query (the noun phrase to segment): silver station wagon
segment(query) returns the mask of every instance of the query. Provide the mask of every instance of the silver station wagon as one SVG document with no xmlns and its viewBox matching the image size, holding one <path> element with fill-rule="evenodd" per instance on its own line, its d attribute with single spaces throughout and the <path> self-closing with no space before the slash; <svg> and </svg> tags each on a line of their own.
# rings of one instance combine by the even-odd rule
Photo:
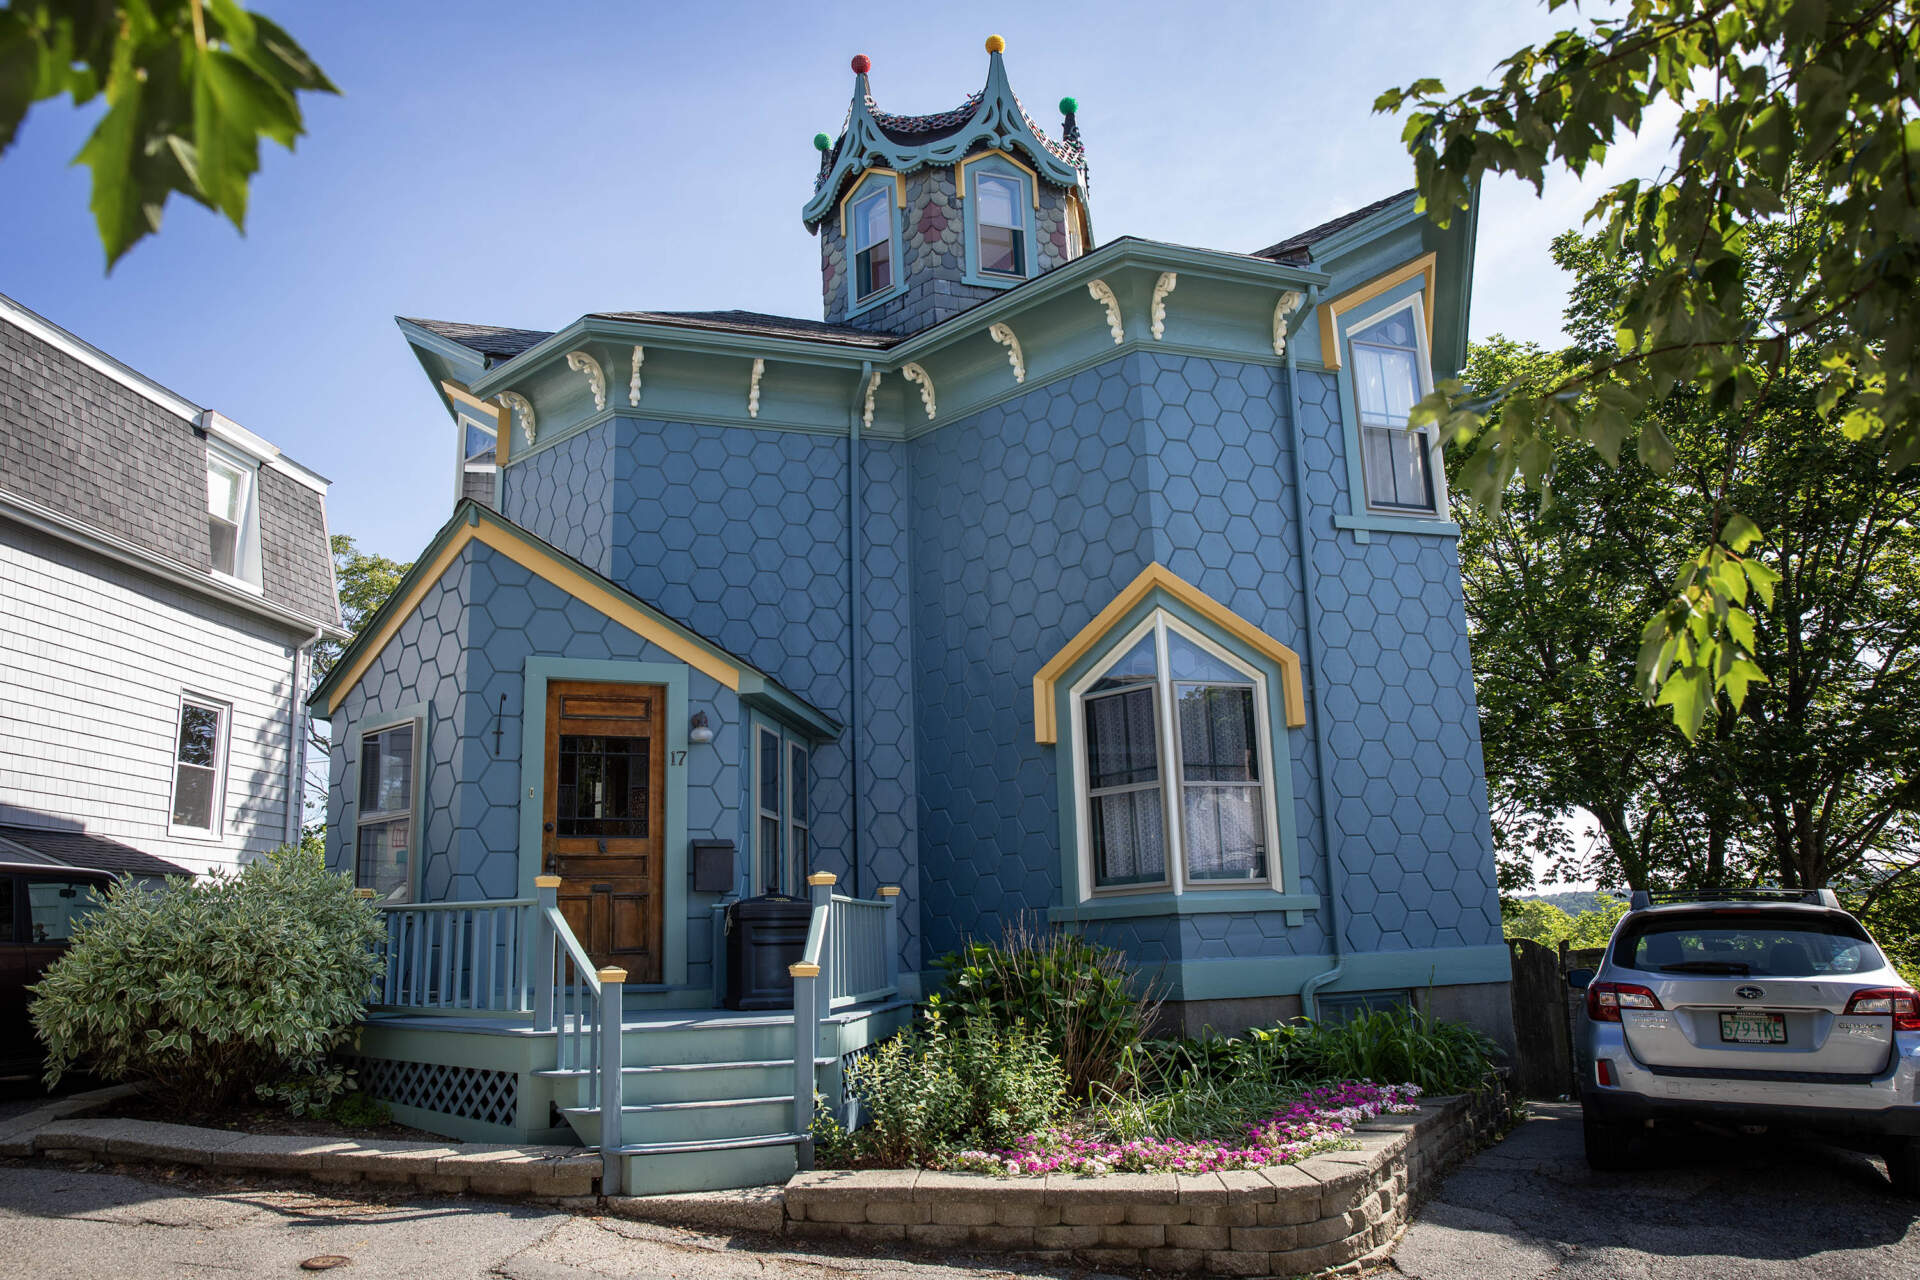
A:
<svg viewBox="0 0 1920 1280">
<path fill-rule="evenodd" d="M 1703 1122 L 1741 1130 L 1784 1129 L 1885 1154 L 1896 1189 L 1920 1197 L 1920 995 L 1906 985 L 1860 923 L 1826 890 L 1807 893 L 1750 889 L 1707 898 L 1637 892 L 1613 933 L 1597 972 L 1569 976 L 1575 986 L 1586 980 L 1587 1019 L 1576 1035 L 1587 1160 L 1596 1169 L 1619 1168 L 1629 1160 L 1633 1141 L 1655 1125 Z"/>
</svg>

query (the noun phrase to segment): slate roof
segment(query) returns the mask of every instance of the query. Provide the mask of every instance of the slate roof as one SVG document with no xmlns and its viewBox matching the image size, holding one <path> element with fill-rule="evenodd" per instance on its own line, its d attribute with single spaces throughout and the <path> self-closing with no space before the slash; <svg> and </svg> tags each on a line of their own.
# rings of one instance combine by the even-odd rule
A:
<svg viewBox="0 0 1920 1280">
<path fill-rule="evenodd" d="M 407 317 L 400 317 L 404 321 L 492 358 L 507 359 L 522 353 L 551 336 L 551 332 Z"/>
<path fill-rule="evenodd" d="M 742 310 L 710 311 L 610 311 L 589 313 L 589 317 L 716 331 L 834 343 L 881 350 L 900 341 L 900 337 L 850 326 Z M 551 333 L 454 322 L 408 319 L 412 323 L 488 357 L 510 358 L 536 345 Z"/>
<path fill-rule="evenodd" d="M 0 842 L 10 842 L 63 866 L 142 876 L 191 876 L 188 869 L 114 840 L 82 831 L 54 830 L 0 824 Z M 0 845 L 0 861 L 6 860 L 4 847 Z"/>
<path fill-rule="evenodd" d="M 1263 249 L 1254 252 L 1254 256 L 1296 265 L 1307 265 L 1311 260 L 1311 249 L 1314 244 L 1371 216 L 1416 193 L 1416 188 L 1409 188 L 1339 216 Z"/>
<path fill-rule="evenodd" d="M 156 401 L 0 314 L 0 489 L 211 578 L 212 563 L 207 531 L 206 436 L 197 423 L 162 404 L 170 398 L 191 409 L 190 403 L 156 386 Z M 322 494 L 265 464 L 259 467 L 260 548 L 264 599 L 316 623 L 339 624 Z"/>
</svg>

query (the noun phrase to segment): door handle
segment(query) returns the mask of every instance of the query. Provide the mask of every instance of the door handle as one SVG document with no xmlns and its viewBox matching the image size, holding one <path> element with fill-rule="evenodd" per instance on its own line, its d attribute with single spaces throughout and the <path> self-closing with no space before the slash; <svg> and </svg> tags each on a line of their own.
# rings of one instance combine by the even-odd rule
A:
<svg viewBox="0 0 1920 1280">
<path fill-rule="evenodd" d="M 608 852 L 607 841 L 604 837 L 597 841 L 598 852 L 603 855 Z"/>
<path fill-rule="evenodd" d="M 555 824 L 552 822 L 546 822 L 544 825 L 544 831 L 550 834 L 554 832 L 555 828 Z"/>
</svg>

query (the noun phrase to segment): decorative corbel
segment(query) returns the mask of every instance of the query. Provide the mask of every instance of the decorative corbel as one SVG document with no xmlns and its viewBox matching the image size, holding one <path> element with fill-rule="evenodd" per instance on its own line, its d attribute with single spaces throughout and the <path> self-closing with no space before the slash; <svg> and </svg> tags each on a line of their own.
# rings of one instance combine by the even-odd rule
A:
<svg viewBox="0 0 1920 1280">
<path fill-rule="evenodd" d="M 606 404 L 606 379 L 604 369 L 593 356 L 582 350 L 569 352 L 566 358 L 569 368 L 584 374 L 588 380 L 594 399 L 596 412 L 604 411 Z"/>
<path fill-rule="evenodd" d="M 1026 373 L 1023 351 L 1018 339 L 1009 325 L 1003 322 L 994 322 L 988 330 L 990 338 L 1008 348 L 1008 357 L 1017 384 L 1024 384 Z"/>
<path fill-rule="evenodd" d="M 863 429 L 870 430 L 872 426 L 875 412 L 875 400 L 877 389 L 881 381 L 882 373 L 876 369 L 872 374 L 866 389 L 863 416 Z"/>
<path fill-rule="evenodd" d="M 1166 316 L 1165 299 L 1177 286 L 1177 273 L 1169 271 L 1160 274 L 1153 291 L 1151 301 L 1151 334 L 1155 341 L 1161 340 L 1164 335 Z"/>
<path fill-rule="evenodd" d="M 536 441 L 537 423 L 534 409 L 530 401 L 520 393 L 509 391 L 497 393 L 496 398 L 509 415 L 509 421 L 518 420 L 525 443 L 530 446 Z"/>
<path fill-rule="evenodd" d="M 760 398 L 760 387 L 765 365 L 764 358 L 756 357 L 753 361 L 748 402 L 749 417 L 757 420 Z"/>
<path fill-rule="evenodd" d="M 1115 344 L 1120 346 L 1124 341 L 1124 330 L 1119 301 L 1110 286 L 1102 279 L 1096 278 L 1087 283 L 1089 295 L 1104 306 L 1107 322 Z"/>
<path fill-rule="evenodd" d="M 1276 356 L 1284 356 L 1289 335 L 1289 329 L 1297 310 L 1303 302 L 1303 295 L 1296 291 L 1289 290 L 1282 293 L 1277 302 L 1273 319 L 1273 349 Z"/>
<path fill-rule="evenodd" d="M 635 345 L 632 350 L 631 365 L 631 373 L 629 385 L 629 400 L 630 406 L 636 407 L 640 404 L 642 383 L 641 378 L 641 368 L 644 357 L 643 346 Z"/>
<path fill-rule="evenodd" d="M 909 361 L 901 367 L 900 373 L 910 382 L 917 383 L 920 389 L 920 394 L 927 419 L 932 420 L 935 415 L 935 390 L 931 378 L 921 365 Z"/>
</svg>

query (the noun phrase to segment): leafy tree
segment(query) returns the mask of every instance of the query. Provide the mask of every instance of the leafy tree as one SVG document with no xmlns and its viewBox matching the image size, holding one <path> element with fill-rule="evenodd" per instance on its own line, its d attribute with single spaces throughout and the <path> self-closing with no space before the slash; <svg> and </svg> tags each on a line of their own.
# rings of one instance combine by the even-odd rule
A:
<svg viewBox="0 0 1920 1280">
<path fill-rule="evenodd" d="M 1503 901 L 1503 936 L 1508 939 L 1528 939 L 1551 948 L 1573 931 L 1573 919 L 1556 905 L 1532 898 Z"/>
<path fill-rule="evenodd" d="M 1722 438 L 1731 449 L 1788 395 L 1857 443 L 1871 443 L 1883 483 L 1920 454 L 1920 136 L 1913 116 L 1920 93 L 1920 7 L 1909 0 L 1630 0 L 1504 60 L 1496 83 L 1452 95 L 1434 78 L 1384 92 L 1375 110 L 1408 112 L 1404 131 L 1425 209 L 1443 224 L 1471 206 L 1471 193 L 1487 174 L 1514 174 L 1542 189 L 1549 166 L 1583 174 L 1664 101 L 1680 108 L 1671 163 L 1654 178 L 1625 181 L 1605 191 L 1589 213 L 1607 257 L 1636 266 L 1612 304 L 1606 353 L 1549 381 L 1489 388 L 1446 382 L 1414 410 L 1414 423 L 1433 422 L 1466 457 L 1458 468 L 1461 486 L 1497 514 L 1515 474 L 1543 497 L 1557 491 L 1582 439 L 1612 466 L 1631 434 L 1641 465 L 1665 475 L 1680 461 L 1677 444 L 1644 409 L 1682 387 L 1721 414 Z M 1751 554 L 1769 512 L 1751 511 L 1727 483 L 1712 483 L 1691 495 L 1690 546 L 1663 581 L 1636 655 L 1635 689 L 1671 709 L 1675 724 L 1694 739 L 1710 711 L 1737 712 L 1759 680 L 1794 678 L 1760 660 L 1748 598 L 1773 606 L 1773 582 Z M 1764 265 L 1751 252 L 1757 233 L 1784 223 L 1813 233 L 1782 238 Z"/>
<path fill-rule="evenodd" d="M 1736 411 L 1684 385 L 1637 415 L 1628 433 L 1661 432 L 1673 459 L 1663 472 L 1630 457 L 1610 466 L 1591 451 L 1561 458 L 1550 494 L 1526 490 L 1487 515 L 1462 498 L 1462 565 L 1491 793 L 1499 810 L 1525 814 L 1534 827 L 1564 825 L 1584 810 L 1603 836 L 1593 857 L 1561 844 L 1552 853 L 1559 874 L 1640 888 L 1774 882 L 1789 886 L 1873 885 L 1920 860 L 1920 474 L 1886 474 L 1873 443 L 1849 441 L 1822 421 L 1816 404 L 1823 375 L 1813 352 L 1800 350 L 1778 372 L 1764 404 Z M 1660 599 L 1666 564 L 1700 530 L 1701 494 L 1713 490 L 1763 519 L 1773 533 L 1751 544 L 1749 560 L 1777 584 L 1774 605 L 1743 642 L 1775 675 L 1737 706 L 1725 690 L 1712 726 L 1691 748 L 1625 683 L 1638 655 L 1622 622 Z M 1627 266 L 1594 240 L 1568 235 L 1555 244 L 1556 258 L 1577 275 L 1567 319 L 1576 346 L 1557 355 L 1498 339 L 1473 350 L 1465 378 L 1526 393 L 1585 365 L 1618 295 L 1634 284 Z M 1538 851 L 1497 822 L 1505 864 L 1516 866 Z M 1774 242 L 1756 238 L 1757 275 Z M 1495 427 L 1515 399 L 1489 409 Z"/>
<path fill-rule="evenodd" d="M 103 96 L 107 111 L 76 159 L 93 170 L 91 205 L 110 269 L 136 242 L 159 229 L 165 202 L 176 192 L 223 214 L 244 232 L 250 180 L 259 167 L 258 144 L 262 136 L 291 149 L 304 131 L 299 92 L 339 92 L 302 48 L 272 20 L 228 0 L 14 0 L 0 9 L 0 154 L 11 144 L 32 104 L 65 95 L 77 106 Z"/>
</svg>

